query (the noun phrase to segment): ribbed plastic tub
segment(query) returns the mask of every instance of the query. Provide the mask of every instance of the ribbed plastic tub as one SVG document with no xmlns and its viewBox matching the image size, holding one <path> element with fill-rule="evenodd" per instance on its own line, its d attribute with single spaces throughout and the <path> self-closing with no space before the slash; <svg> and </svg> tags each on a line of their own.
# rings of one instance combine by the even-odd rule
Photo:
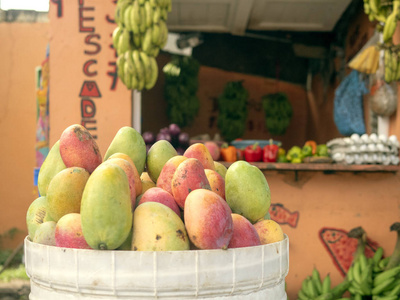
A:
<svg viewBox="0 0 400 300">
<path fill-rule="evenodd" d="M 34 243 L 25 237 L 25 256 L 26 272 L 30 279 L 31 287 L 30 300 L 109 299 L 220 299 L 255 300 L 259 299 L 286 300 L 285 281 L 289 268 L 289 241 L 287 235 L 281 242 L 261 246 L 222 250 L 199 250 L 155 252 L 86 250 L 55 247 Z"/>
</svg>

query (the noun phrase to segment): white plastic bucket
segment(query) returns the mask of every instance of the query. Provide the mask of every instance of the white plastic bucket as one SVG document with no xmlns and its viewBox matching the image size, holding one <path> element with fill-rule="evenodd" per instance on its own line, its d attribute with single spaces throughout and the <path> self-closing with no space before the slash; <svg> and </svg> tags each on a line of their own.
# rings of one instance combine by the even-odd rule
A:
<svg viewBox="0 0 400 300">
<path fill-rule="evenodd" d="M 261 246 L 222 250 L 199 250 L 155 252 L 86 250 L 55 247 L 34 243 L 25 238 L 25 261 L 27 274 L 30 278 L 31 287 L 30 300 L 109 299 L 221 299 L 254 300 L 261 299 L 286 300 L 285 280 L 289 267 L 289 243 L 287 235 L 282 242 Z"/>
</svg>

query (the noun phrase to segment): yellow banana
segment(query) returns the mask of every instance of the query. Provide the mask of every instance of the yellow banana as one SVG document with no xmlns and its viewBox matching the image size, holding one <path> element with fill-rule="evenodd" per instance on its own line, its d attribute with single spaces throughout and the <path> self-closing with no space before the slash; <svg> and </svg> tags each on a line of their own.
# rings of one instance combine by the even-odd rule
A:
<svg viewBox="0 0 400 300">
<path fill-rule="evenodd" d="M 151 72 L 150 70 L 151 75 L 150 79 L 146 82 L 146 84 L 145 88 L 148 90 L 154 87 L 158 77 L 158 66 L 155 57 L 150 56 L 149 58 L 150 66 Z"/>
<path fill-rule="evenodd" d="M 156 7 L 158 7 L 158 0 L 149 0 L 149 2 L 153 8 Z"/>
<path fill-rule="evenodd" d="M 130 6 L 130 1 L 126 0 L 124 1 L 118 1 L 115 12 L 115 21 L 120 27 L 124 26 L 124 14 L 127 7 Z"/>
<path fill-rule="evenodd" d="M 141 22 L 140 17 L 140 8 L 139 4 L 137 0 L 135 0 L 133 3 L 132 17 L 135 24 L 139 27 Z"/>
<path fill-rule="evenodd" d="M 132 22 L 131 15 L 131 14 L 133 6 L 131 5 L 129 5 L 126 9 L 124 13 L 124 20 L 125 28 L 130 31 L 132 31 L 132 25 L 131 20 Z"/>
<path fill-rule="evenodd" d="M 128 89 L 132 89 L 132 74 L 129 69 L 128 63 L 129 62 L 125 61 L 124 68 L 124 83 Z"/>
<path fill-rule="evenodd" d="M 153 20 L 152 18 L 153 24 L 158 24 L 161 19 L 161 10 L 159 6 L 155 6 L 157 7 L 154 7 L 153 14 Z"/>
<path fill-rule="evenodd" d="M 138 1 L 140 5 L 143 5 L 145 2 L 145 0 L 135 0 Z"/>
<path fill-rule="evenodd" d="M 153 18 L 153 9 L 149 1 L 146 1 L 144 5 L 145 12 L 146 16 L 146 27 L 148 28 L 152 26 Z"/>
<path fill-rule="evenodd" d="M 132 6 L 130 17 L 131 21 L 130 21 L 133 33 L 135 34 L 139 34 L 140 33 L 139 26 L 138 22 L 141 21 L 137 18 L 141 18 L 140 17 L 138 9 L 138 6 L 134 4 Z M 136 0 L 135 2 L 137 2 Z"/>
</svg>

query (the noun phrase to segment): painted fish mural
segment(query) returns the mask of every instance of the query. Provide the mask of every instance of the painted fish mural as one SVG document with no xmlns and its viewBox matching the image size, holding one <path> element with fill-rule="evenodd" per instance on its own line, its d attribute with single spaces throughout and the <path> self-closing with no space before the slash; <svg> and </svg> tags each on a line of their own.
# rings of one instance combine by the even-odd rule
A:
<svg viewBox="0 0 400 300">
<path fill-rule="evenodd" d="M 273 203 L 275 204 L 271 204 L 269 211 L 271 219 L 280 224 L 287 224 L 292 227 L 296 229 L 297 225 L 299 217 L 299 211 L 291 212 L 282 204 L 280 203 Z"/>
<path fill-rule="evenodd" d="M 319 238 L 331 257 L 335 265 L 341 274 L 345 276 L 352 262 L 353 258 L 353 254 L 356 250 L 358 242 L 357 238 L 351 238 L 347 236 L 348 232 L 342 229 L 330 228 L 320 228 L 319 234 Z M 367 238 L 365 253 L 367 257 L 372 257 L 374 253 L 379 246 L 377 243 Z"/>
</svg>

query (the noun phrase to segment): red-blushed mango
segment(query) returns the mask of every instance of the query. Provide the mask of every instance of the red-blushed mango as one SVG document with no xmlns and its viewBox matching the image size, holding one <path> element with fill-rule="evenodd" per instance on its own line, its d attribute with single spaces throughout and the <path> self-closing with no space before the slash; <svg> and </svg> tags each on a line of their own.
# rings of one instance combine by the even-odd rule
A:
<svg viewBox="0 0 400 300">
<path fill-rule="evenodd" d="M 260 239 L 256 230 L 252 223 L 244 217 L 240 215 L 236 214 L 232 214 L 233 226 L 233 234 L 229 244 L 228 248 L 236 248 L 256 246 L 261 245 Z"/>
<path fill-rule="evenodd" d="M 176 170 L 180 163 L 181 163 L 188 158 L 181 155 L 178 155 L 171 158 L 165 163 L 156 183 L 157 187 L 159 187 L 170 193 L 172 196 L 172 191 L 171 182 L 174 174 Z"/>
<path fill-rule="evenodd" d="M 136 197 L 135 183 L 136 177 L 135 179 L 134 165 L 132 168 L 131 162 L 130 164 L 127 160 L 120 158 L 111 158 L 111 157 L 102 164 L 113 163 L 121 167 L 124 171 L 128 179 L 129 187 L 130 189 L 131 203 L 132 213 L 135 207 Z"/>
<path fill-rule="evenodd" d="M 33 240 L 33 242 L 45 245 L 52 246 L 56 246 L 55 238 L 55 234 L 56 222 L 52 221 L 48 221 L 39 225 L 35 233 Z"/>
<path fill-rule="evenodd" d="M 197 143 L 190 145 L 186 150 L 183 155 L 184 156 L 188 158 L 195 158 L 201 162 L 205 170 L 206 169 L 210 169 L 215 170 L 214 161 L 211 155 L 206 146 L 202 143 Z"/>
<path fill-rule="evenodd" d="M 136 197 L 140 195 L 142 192 L 142 187 L 141 180 L 140 176 L 141 176 L 137 170 L 135 165 L 131 158 L 126 154 L 122 153 L 113 153 L 109 158 L 109 159 L 114 158 L 121 158 L 127 160 L 132 166 L 134 174 L 135 180 L 135 187 Z"/>
<path fill-rule="evenodd" d="M 205 173 L 210 185 L 212 191 L 216 193 L 220 196 L 225 200 L 225 181 L 220 174 L 213 170 L 209 169 L 205 169 Z"/>
<path fill-rule="evenodd" d="M 132 217 L 130 192 L 128 179 L 122 168 L 114 164 L 107 164 L 103 163 L 92 173 L 87 183 L 82 196 L 81 207 L 82 231 L 87 242 L 91 248 L 103 250 L 114 250 L 121 246 L 128 236 L 132 225 Z"/>
<path fill-rule="evenodd" d="M 220 162 L 214 161 L 215 171 L 218 173 L 225 179 L 226 171 L 227 173 L 227 168 L 221 163 Z"/>
<path fill-rule="evenodd" d="M 205 141 L 204 144 L 210 153 L 214 161 L 215 161 L 219 160 L 220 156 L 220 148 L 216 142 L 212 141 Z"/>
<path fill-rule="evenodd" d="M 209 190 L 202 189 L 198 189 L 191 192 L 186 199 L 184 211 L 184 220 L 188 235 L 193 244 L 200 249 L 227 249 L 233 233 L 233 229 L 232 212 L 225 200 L 215 193 Z"/>
<path fill-rule="evenodd" d="M 254 226 L 259 236 L 262 245 L 278 242 L 283 240 L 284 238 L 284 234 L 282 229 L 280 225 L 276 222 L 272 220 L 261 220 L 254 224 Z"/>
<path fill-rule="evenodd" d="M 104 157 L 104 160 L 106 160 L 115 153 L 124 153 L 128 155 L 132 160 L 135 165 L 137 170 L 140 175 L 144 170 L 146 159 L 146 146 L 143 138 L 140 133 L 133 128 L 128 126 L 123 126 L 125 127 L 120 128 L 114 137 L 108 148 Z"/>
<path fill-rule="evenodd" d="M 59 139 L 51 148 L 42 165 L 39 172 L 38 179 L 38 188 L 40 196 L 46 196 L 47 192 L 48 186 L 53 177 L 62 170 L 66 168 L 66 167 L 61 157 L 60 152 L 60 144 Z"/>
<path fill-rule="evenodd" d="M 139 205 L 146 202 L 157 202 L 165 205 L 172 209 L 180 218 L 182 216 L 181 215 L 179 207 L 175 201 L 174 197 L 171 194 L 164 190 L 158 187 L 154 187 L 146 191 L 141 197 L 138 204 Z"/>
<path fill-rule="evenodd" d="M 197 189 L 206 189 L 211 190 L 211 188 L 207 178 L 205 174 L 204 168 L 200 161 L 194 158 L 189 158 L 180 163 L 175 172 L 171 181 L 171 185 L 172 193 L 178 205 L 184 210 L 185 204 L 185 200 L 189 193 Z"/>
<path fill-rule="evenodd" d="M 56 225 L 55 232 L 55 238 L 56 246 L 61 247 L 67 248 L 88 249 L 92 249 L 87 243 L 84 237 L 82 232 L 81 221 L 81 215 L 78 213 L 71 213 L 67 214 L 60 218 Z"/>
<path fill-rule="evenodd" d="M 173 146 L 166 140 L 159 140 L 152 145 L 147 154 L 146 163 L 146 169 L 148 174 L 152 180 L 152 181 L 156 183 L 163 167 L 168 160 L 173 157 L 177 155 L 177 152 Z"/>
<path fill-rule="evenodd" d="M 140 205 L 135 209 L 133 219 L 133 232 L 132 245 L 131 249 L 135 251 L 166 251 L 189 250 L 190 247 L 188 238 L 184 223 L 174 211 L 165 205 L 157 202 L 147 202 Z"/>
<path fill-rule="evenodd" d="M 61 135 L 60 140 L 60 154 L 64 163 L 66 167 L 80 167 L 86 169 L 90 173 L 92 173 L 102 161 L 102 157 L 98 146 L 94 138 L 86 128 L 79 124 L 75 124 L 66 128 Z"/>
<path fill-rule="evenodd" d="M 63 215 L 70 213 L 79 213 L 80 211 L 82 195 L 86 184 L 90 175 L 87 170 L 79 167 L 71 167 L 63 170 L 54 176 L 48 187 L 47 198 L 48 213 L 53 220 L 57 222 Z"/>
<path fill-rule="evenodd" d="M 34 237 L 37 227 L 44 222 L 49 221 L 53 221 L 49 215 L 47 211 L 48 211 L 47 204 L 47 199 L 44 195 L 40 197 L 36 198 L 30 205 L 27 211 L 26 217 L 26 221 L 28 232 L 28 234 L 31 240 L 32 241 Z"/>
</svg>

